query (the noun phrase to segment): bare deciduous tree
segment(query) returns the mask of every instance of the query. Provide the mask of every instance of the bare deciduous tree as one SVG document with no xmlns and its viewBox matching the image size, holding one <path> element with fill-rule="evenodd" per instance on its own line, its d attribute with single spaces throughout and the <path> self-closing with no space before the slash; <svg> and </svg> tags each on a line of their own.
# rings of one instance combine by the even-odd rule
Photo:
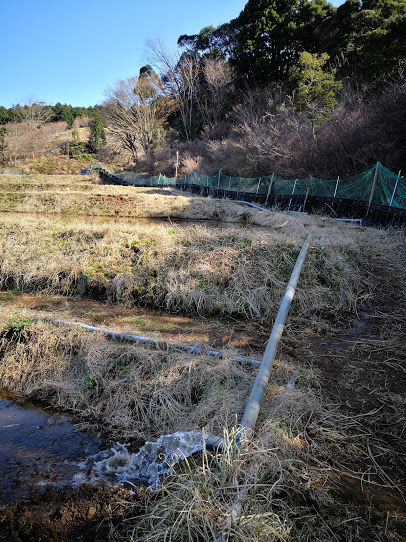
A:
<svg viewBox="0 0 406 542">
<path fill-rule="evenodd" d="M 198 103 L 201 116 L 205 125 L 211 129 L 221 121 L 232 77 L 232 70 L 228 64 L 223 60 L 216 60 L 208 59 L 203 62 L 203 68 L 204 82 L 201 90 L 198 94 Z"/>
<path fill-rule="evenodd" d="M 159 40 L 153 41 L 148 41 L 147 45 L 151 53 L 151 60 L 158 68 L 161 74 L 168 95 L 175 100 L 181 116 L 185 139 L 189 141 L 193 140 L 195 120 L 194 116 L 197 100 L 197 95 L 199 79 L 201 75 L 201 65 L 193 52 L 187 52 L 171 55 Z"/>
<path fill-rule="evenodd" d="M 105 105 L 108 124 L 107 129 L 120 140 L 124 148 L 130 151 L 136 162 L 138 158 L 138 147 L 142 149 L 148 158 L 151 157 L 158 142 L 163 136 L 165 123 L 174 106 L 173 101 L 164 94 L 162 80 L 152 70 L 148 70 L 137 78 L 131 77 L 123 81 L 119 81 L 114 88 L 107 89 Z"/>
</svg>

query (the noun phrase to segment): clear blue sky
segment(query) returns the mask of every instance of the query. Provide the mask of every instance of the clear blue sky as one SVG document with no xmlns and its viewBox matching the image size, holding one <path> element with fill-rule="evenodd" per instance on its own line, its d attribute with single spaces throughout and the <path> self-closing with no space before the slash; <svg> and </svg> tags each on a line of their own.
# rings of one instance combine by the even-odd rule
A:
<svg viewBox="0 0 406 542">
<path fill-rule="evenodd" d="M 99 103 L 103 100 L 103 90 L 109 85 L 120 79 L 137 74 L 139 69 L 146 61 L 145 40 L 158 36 L 171 48 L 175 48 L 178 35 L 197 33 L 203 26 L 220 24 L 236 17 L 244 7 L 246 0 L 75 0 L 0 0 L 0 49 L 2 53 L 0 91 L 0 104 L 7 107 L 34 98 L 51 104 L 59 101 L 84 106 Z M 344 0 L 333 0 L 335 6 Z"/>
</svg>

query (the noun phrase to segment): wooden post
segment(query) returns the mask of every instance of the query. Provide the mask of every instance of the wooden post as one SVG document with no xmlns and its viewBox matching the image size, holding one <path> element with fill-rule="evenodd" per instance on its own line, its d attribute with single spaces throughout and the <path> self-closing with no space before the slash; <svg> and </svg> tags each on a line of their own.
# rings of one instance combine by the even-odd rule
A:
<svg viewBox="0 0 406 542">
<path fill-rule="evenodd" d="M 397 187 L 400 177 L 401 171 L 400 169 L 397 178 L 392 195 L 390 202 L 390 206 L 392 206 L 393 201 L 394 197 Z"/>
<path fill-rule="evenodd" d="M 340 178 L 338 175 L 337 179 L 334 193 L 333 198 L 337 197 L 336 196 L 337 191 L 339 183 Z"/>
<path fill-rule="evenodd" d="M 221 189 L 220 188 L 220 182 L 221 170 L 220 168 L 218 175 L 218 186 L 217 190 Z"/>
<path fill-rule="evenodd" d="M 373 181 L 369 200 L 368 205 L 366 216 L 367 217 L 369 213 L 370 208 L 374 194 L 376 185 L 378 170 L 378 166 L 379 162 L 378 161 L 375 167 L 375 172 Z"/>
<path fill-rule="evenodd" d="M 229 187 L 228 188 L 230 192 L 231 189 L 231 176 L 229 176 Z"/>
<path fill-rule="evenodd" d="M 241 184 L 241 176 L 239 179 L 237 194 L 237 200 L 239 197 L 240 190 Z"/>
<path fill-rule="evenodd" d="M 178 177 L 178 173 L 179 157 L 179 151 L 176 151 L 176 159 L 175 176 L 175 181 L 176 181 Z"/>
<path fill-rule="evenodd" d="M 272 173 L 272 174 L 268 188 L 268 190 L 265 202 L 265 207 L 267 204 L 268 200 L 271 190 L 274 178 L 274 173 Z"/>
</svg>

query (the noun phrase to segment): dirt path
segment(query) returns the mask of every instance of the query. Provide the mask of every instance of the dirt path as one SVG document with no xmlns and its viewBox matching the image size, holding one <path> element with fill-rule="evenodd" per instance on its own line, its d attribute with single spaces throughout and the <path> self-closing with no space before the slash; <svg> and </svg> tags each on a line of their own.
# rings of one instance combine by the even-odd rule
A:
<svg viewBox="0 0 406 542">
<path fill-rule="evenodd" d="M 86 298 L 78 298 L 53 295 L 49 296 L 15 293 L 3 290 L 0 294 L 0 311 L 4 318 L 16 311 L 25 311 L 25 315 L 65 319 L 120 331 L 153 337 L 168 341 L 175 341 L 192 344 L 200 344 L 218 348 L 225 346 L 248 354 L 253 353 L 261 354 L 268 335 L 263 329 L 256 324 L 227 319 L 212 319 L 200 317 L 190 317 L 163 312 L 141 307 L 133 307 L 129 308 L 100 302 Z"/>
<path fill-rule="evenodd" d="M 365 307 L 349 329 L 333 336 L 316 339 L 309 348 L 301 350 L 295 354 L 307 364 L 317 368 L 321 375 L 322 393 L 331 403 L 336 412 L 347 420 L 348 426 L 354 425 L 349 431 L 353 436 L 350 441 L 340 443 L 338 434 L 336 445 L 357 448 L 352 465 L 332 461 L 332 479 L 336 481 L 336 489 L 344 500 L 366 506 L 372 503 L 379 510 L 387 514 L 387 521 L 400 522 L 400 532 L 406 535 L 406 452 L 405 448 L 406 412 L 406 325 L 404 313 L 395 300 L 387 300 L 385 304 L 378 304 L 373 309 Z M 406 540 L 403 536 L 395 540 Z"/>
</svg>

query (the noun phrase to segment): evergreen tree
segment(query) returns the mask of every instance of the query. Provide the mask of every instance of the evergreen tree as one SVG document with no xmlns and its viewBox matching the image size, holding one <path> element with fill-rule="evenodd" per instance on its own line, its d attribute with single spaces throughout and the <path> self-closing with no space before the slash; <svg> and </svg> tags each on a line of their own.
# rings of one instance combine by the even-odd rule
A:
<svg viewBox="0 0 406 542">
<path fill-rule="evenodd" d="M 321 42 L 321 50 L 328 52 L 332 58 L 343 53 L 347 60 L 347 73 L 358 80 L 371 86 L 382 86 L 390 79 L 396 78 L 404 65 L 406 57 L 406 0 L 363 0 L 347 0 L 335 13 L 325 20 L 316 32 Z"/>
<path fill-rule="evenodd" d="M 318 55 L 304 52 L 300 55 L 299 66 L 293 70 L 293 76 L 297 81 L 297 88 L 295 94 L 295 103 L 297 111 L 306 113 L 312 123 L 313 137 L 315 137 L 315 124 L 327 117 L 337 104 L 336 95 L 342 84 L 335 79 L 335 71 L 325 71 L 324 66 L 330 57 L 325 53 Z"/>
<path fill-rule="evenodd" d="M 94 153 L 98 152 L 101 146 L 106 142 L 106 138 L 103 123 L 100 117 L 95 117 L 90 124 L 90 133 L 88 143 L 89 149 Z"/>
<path fill-rule="evenodd" d="M 247 4 L 237 20 L 238 29 L 237 38 L 237 44 L 233 52 L 231 60 L 238 74 L 245 77 L 251 82 L 263 85 L 271 82 L 284 80 L 288 76 L 290 68 L 297 63 L 300 53 L 304 51 L 317 52 L 319 48 L 319 40 L 314 31 L 328 15 L 332 14 L 335 9 L 324 0 L 249 0 Z"/>
</svg>

